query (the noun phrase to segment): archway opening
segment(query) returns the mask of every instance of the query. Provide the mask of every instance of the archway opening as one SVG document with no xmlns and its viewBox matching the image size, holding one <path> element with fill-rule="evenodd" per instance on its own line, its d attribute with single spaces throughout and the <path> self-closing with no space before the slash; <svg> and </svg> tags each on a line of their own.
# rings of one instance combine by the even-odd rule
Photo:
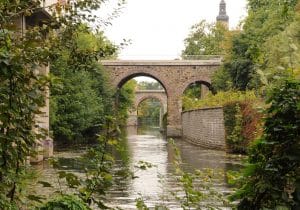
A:
<svg viewBox="0 0 300 210">
<path fill-rule="evenodd" d="M 130 126 L 139 126 L 156 128 L 163 129 L 164 127 L 163 118 L 167 111 L 167 93 L 162 83 L 155 78 L 146 74 L 135 74 L 123 79 L 120 83 L 117 97 L 118 105 L 118 109 L 121 113 L 121 117 L 125 125 Z"/>
<path fill-rule="evenodd" d="M 137 111 L 137 120 L 138 126 L 145 127 L 151 127 L 158 128 L 162 127 L 164 110 L 163 106 L 160 100 L 156 98 L 146 98 L 138 104 Z"/>
<path fill-rule="evenodd" d="M 203 81 L 195 81 L 187 86 L 184 91 L 183 93 L 182 100 L 182 111 L 186 111 L 194 108 L 199 101 L 204 99 L 206 98 L 208 94 L 212 93 L 212 91 L 210 83 Z"/>
</svg>

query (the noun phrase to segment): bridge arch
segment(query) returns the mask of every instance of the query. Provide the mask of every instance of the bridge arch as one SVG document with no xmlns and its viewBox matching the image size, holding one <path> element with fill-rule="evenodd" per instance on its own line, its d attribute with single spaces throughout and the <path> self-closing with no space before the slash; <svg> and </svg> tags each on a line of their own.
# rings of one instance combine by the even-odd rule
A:
<svg viewBox="0 0 300 210">
<path fill-rule="evenodd" d="M 186 89 L 192 84 L 198 83 L 202 85 L 205 85 L 208 89 L 212 91 L 211 80 L 209 78 L 205 78 L 205 77 L 203 78 L 194 78 L 184 82 L 183 87 L 182 85 L 181 93 L 183 94 Z"/>
<path fill-rule="evenodd" d="M 137 92 L 136 90 L 135 107 L 137 107 L 144 101 L 148 99 L 154 99 L 158 100 L 161 104 L 163 106 L 167 106 L 167 95 L 165 91 L 144 91 L 138 90 Z"/>
<path fill-rule="evenodd" d="M 201 89 L 200 94 L 201 98 L 205 98 L 205 97 L 209 92 L 214 93 L 213 88 L 212 90 L 212 86 L 209 79 L 205 78 L 205 80 L 201 79 L 187 81 L 184 85 L 182 91 L 182 95 L 184 95 L 185 91 L 189 89 L 190 86 L 191 88 L 191 86 L 196 84 L 197 85 L 201 86 Z"/>
<path fill-rule="evenodd" d="M 120 88 L 130 80 L 136 77 L 142 76 L 147 77 L 149 77 L 155 80 L 161 84 L 167 94 L 168 90 L 167 92 L 167 86 L 164 84 L 166 83 L 162 77 L 161 79 L 159 75 L 155 75 L 155 73 L 140 72 L 136 72 L 136 73 L 129 74 L 122 77 L 118 80 L 115 81 L 116 87 L 119 88 Z"/>
<path fill-rule="evenodd" d="M 138 116 L 138 106 L 144 101 L 148 99 L 155 99 L 159 101 L 161 105 L 160 122 L 160 127 L 162 128 L 163 125 L 162 124 L 163 115 L 167 112 L 167 95 L 165 91 L 163 90 L 138 90 L 135 92 L 135 96 L 134 107 L 130 110 L 128 122 L 127 124 L 131 126 L 137 126 L 138 124 L 137 120 Z"/>
<path fill-rule="evenodd" d="M 153 78 L 160 82 L 165 89 L 167 95 L 168 107 L 168 119 L 167 136 L 172 137 L 181 136 L 181 132 L 182 128 L 181 123 L 182 99 L 182 94 L 188 85 L 196 81 L 204 81 L 210 84 L 212 76 L 218 69 L 221 64 L 221 60 L 167 60 L 147 61 L 139 60 L 141 61 L 127 60 L 119 60 L 115 61 L 102 61 L 102 63 L 110 77 L 111 83 L 115 88 L 121 87 L 125 82 L 134 77 L 139 76 L 148 76 Z"/>
</svg>

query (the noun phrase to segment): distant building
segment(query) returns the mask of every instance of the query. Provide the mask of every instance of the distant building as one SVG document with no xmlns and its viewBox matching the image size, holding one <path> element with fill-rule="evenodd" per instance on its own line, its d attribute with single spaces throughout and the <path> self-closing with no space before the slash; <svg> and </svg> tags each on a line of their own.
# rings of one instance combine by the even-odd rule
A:
<svg viewBox="0 0 300 210">
<path fill-rule="evenodd" d="M 224 27 L 225 25 L 228 29 L 229 25 L 229 17 L 226 12 L 226 4 L 225 0 L 221 0 L 219 7 L 219 14 L 216 19 L 217 21 L 218 22 L 224 24 Z"/>
</svg>

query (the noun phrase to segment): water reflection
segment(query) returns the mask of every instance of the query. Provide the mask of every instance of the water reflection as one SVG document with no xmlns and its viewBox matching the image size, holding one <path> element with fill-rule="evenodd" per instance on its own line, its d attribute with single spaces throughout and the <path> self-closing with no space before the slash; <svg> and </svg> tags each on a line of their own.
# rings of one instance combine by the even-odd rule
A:
<svg viewBox="0 0 300 210">
<path fill-rule="evenodd" d="M 161 203 L 163 198 L 176 190 L 180 190 L 175 178 L 173 163 L 174 159 L 173 148 L 167 141 L 160 132 L 158 128 L 145 127 L 141 128 L 133 127 L 129 127 L 127 130 L 128 139 L 127 143 L 131 170 L 140 160 L 149 162 L 157 166 L 145 171 L 139 171 L 135 173 L 139 178 L 130 181 L 130 184 L 125 188 L 116 185 L 110 195 L 111 203 L 119 206 L 125 209 L 134 209 L 135 203 L 135 198 L 139 197 L 141 193 L 146 201 L 147 205 L 151 207 Z M 180 149 L 183 163 L 183 167 L 185 171 L 192 171 L 195 169 L 204 169 L 208 168 L 212 169 L 225 171 L 230 170 L 235 170 L 241 167 L 240 157 L 231 156 L 222 151 L 208 150 L 194 146 L 180 139 L 175 139 L 176 146 Z M 219 192 L 226 192 L 230 191 L 226 182 L 226 178 L 220 183 L 216 183 L 216 187 Z M 179 208 L 174 199 L 162 201 L 173 209 Z"/>
<path fill-rule="evenodd" d="M 119 206 L 123 209 L 135 209 L 135 199 L 142 195 L 149 207 L 153 207 L 157 204 L 163 203 L 168 205 L 170 209 L 177 209 L 178 206 L 174 200 L 166 198 L 170 191 L 179 190 L 178 184 L 174 176 L 174 169 L 172 163 L 174 159 L 173 150 L 171 146 L 159 131 L 159 128 L 150 127 L 146 128 L 128 127 L 127 132 L 127 138 L 124 139 L 123 146 L 125 150 L 122 154 L 116 153 L 116 163 L 114 167 L 115 177 L 115 183 L 108 195 L 108 203 L 113 207 Z M 176 146 L 180 149 L 183 162 L 183 166 L 184 170 L 189 171 L 193 170 L 194 168 L 198 169 L 209 168 L 219 170 L 235 170 L 241 167 L 241 162 L 239 157 L 235 156 L 230 156 L 221 151 L 207 150 L 192 145 L 180 139 L 175 139 Z M 85 164 L 78 160 L 85 150 L 73 150 L 56 152 L 55 156 L 59 158 L 61 166 L 60 170 L 67 170 L 82 174 L 82 169 Z M 42 181 L 48 180 L 51 182 L 55 182 L 56 172 L 46 164 L 40 169 Z M 147 170 L 137 170 L 135 167 L 139 161 L 144 161 L 149 162 L 155 166 Z M 140 177 L 135 179 L 128 178 L 126 179 L 121 175 L 123 170 L 130 170 L 135 172 L 135 176 Z M 225 179 L 222 182 L 217 184 L 218 191 L 226 192 L 230 191 Z"/>
</svg>

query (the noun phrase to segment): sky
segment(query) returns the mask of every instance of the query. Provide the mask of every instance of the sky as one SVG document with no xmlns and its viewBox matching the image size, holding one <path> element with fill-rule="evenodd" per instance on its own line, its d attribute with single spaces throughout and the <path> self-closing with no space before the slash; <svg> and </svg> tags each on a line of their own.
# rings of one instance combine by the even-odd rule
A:
<svg viewBox="0 0 300 210">
<path fill-rule="evenodd" d="M 120 43 L 125 39 L 130 40 L 130 44 L 122 49 L 119 54 L 119 59 L 126 60 L 172 60 L 180 57 L 181 52 L 184 48 L 184 40 L 189 34 L 191 26 L 199 22 L 204 19 L 209 22 L 214 22 L 219 11 L 219 6 L 220 0 L 127 0 L 118 17 L 110 21 L 112 25 L 106 26 L 104 30 L 107 37 L 116 44 Z M 227 6 L 227 13 L 230 18 L 230 28 L 235 28 L 246 15 L 246 0 L 226 0 Z M 102 14 L 109 14 L 116 6 L 117 0 L 111 0 L 104 4 Z"/>
</svg>

